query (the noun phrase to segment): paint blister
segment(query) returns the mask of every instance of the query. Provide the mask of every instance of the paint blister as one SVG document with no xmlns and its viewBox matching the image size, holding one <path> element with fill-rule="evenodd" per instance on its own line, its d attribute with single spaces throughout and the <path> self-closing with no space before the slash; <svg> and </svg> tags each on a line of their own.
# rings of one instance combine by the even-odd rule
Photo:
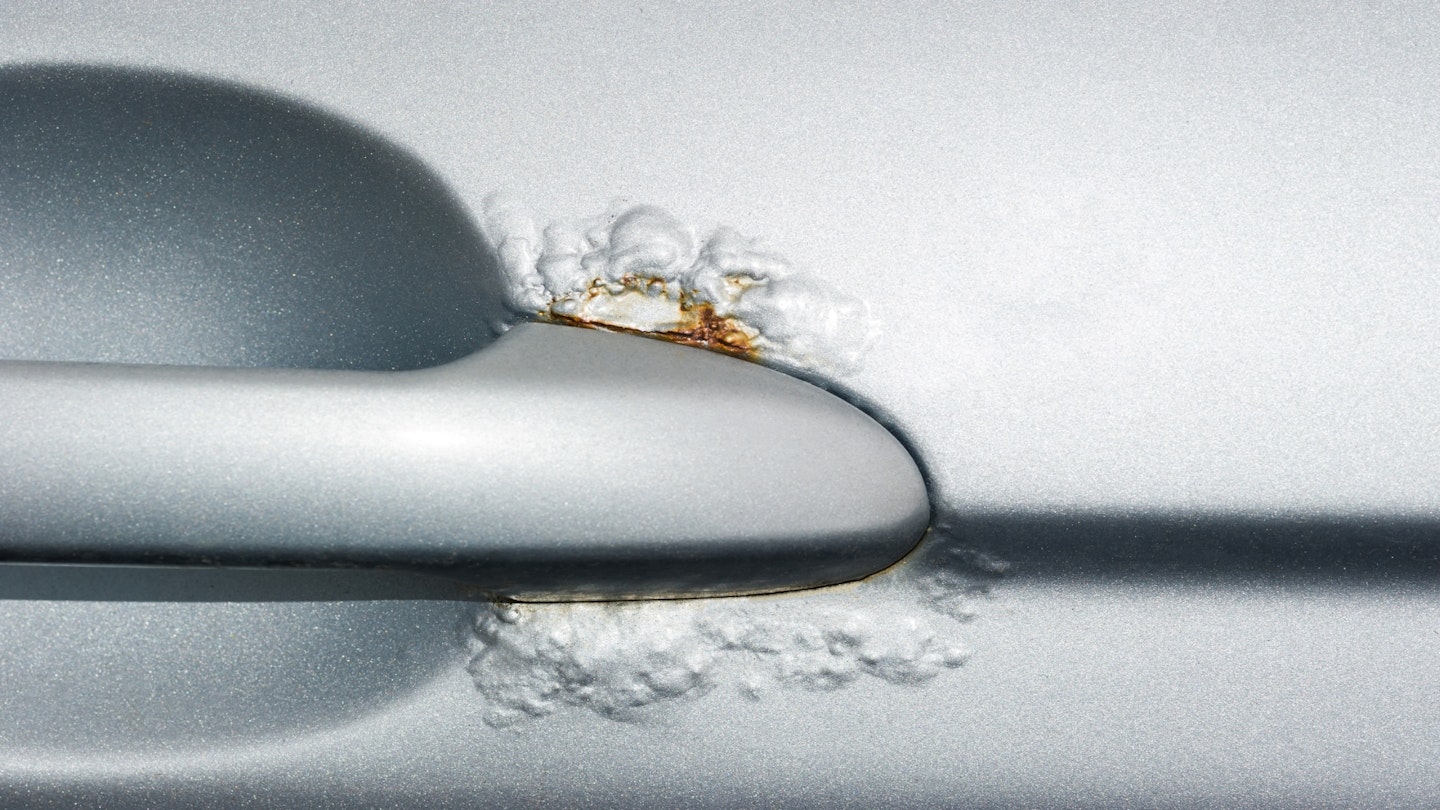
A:
<svg viewBox="0 0 1440 810">
<path fill-rule="evenodd" d="M 1004 565 L 957 545 L 941 528 L 899 569 L 858 584 L 785 596 L 637 602 L 524 604 L 497 601 L 477 614 L 469 642 L 469 672 L 487 707 L 485 718 L 492 726 L 509 726 L 573 707 L 621 721 L 642 719 L 653 707 L 729 689 L 756 700 L 773 690 L 832 691 L 870 680 L 899 685 L 920 685 L 963 665 L 969 654 L 960 630 L 974 617 Z M 807 375 L 834 378 L 857 371 L 879 331 L 865 304 L 792 267 L 785 258 L 732 228 L 720 227 L 699 238 L 694 229 L 658 207 L 617 202 L 602 216 L 546 224 L 514 197 L 496 194 L 486 200 L 484 228 L 506 274 L 513 308 L 522 316 L 581 326 L 639 333 L 746 357 Z"/>
<path fill-rule="evenodd" d="M 783 368 L 835 377 L 855 373 L 880 332 L 865 303 L 793 268 L 788 260 L 734 229 L 721 226 L 700 239 L 693 228 L 659 207 L 617 201 L 602 215 L 575 221 L 556 221 L 542 226 L 538 217 L 514 197 L 495 193 L 486 200 L 483 226 L 506 274 L 512 305 L 521 315 L 574 325 L 634 332 L 746 357 Z"/>
<path fill-rule="evenodd" d="M 902 686 L 922 685 L 964 664 L 970 654 L 962 632 L 992 598 L 992 588 L 1006 573 L 1005 563 L 959 543 L 942 528 L 932 533 L 919 552 L 897 569 L 858 584 L 785 596 L 615 603 L 524 604 L 495 602 L 477 613 L 469 643 L 469 673 L 486 704 L 486 721 L 496 727 L 511 726 L 575 706 L 618 721 L 641 720 L 658 705 L 696 699 L 726 688 L 756 700 L 773 690 L 834 691 L 871 679 Z"/>
</svg>

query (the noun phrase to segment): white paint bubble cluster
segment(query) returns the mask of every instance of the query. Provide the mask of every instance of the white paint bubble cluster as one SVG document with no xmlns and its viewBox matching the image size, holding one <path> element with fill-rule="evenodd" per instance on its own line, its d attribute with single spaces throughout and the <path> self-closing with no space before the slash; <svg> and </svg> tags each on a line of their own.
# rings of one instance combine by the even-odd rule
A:
<svg viewBox="0 0 1440 810">
<path fill-rule="evenodd" d="M 469 643 L 469 672 L 487 706 L 486 721 L 504 727 L 574 706 L 617 720 L 636 720 L 657 704 L 694 699 L 726 687 L 754 699 L 773 689 L 837 690 L 867 679 L 898 685 L 919 685 L 963 664 L 969 654 L 960 633 L 1004 565 L 955 546 L 941 531 L 897 571 L 854 585 L 782 596 L 622 603 L 491 604 L 477 615 Z M 792 268 L 785 258 L 730 228 L 721 227 L 703 237 L 659 207 L 618 203 L 601 216 L 541 225 L 538 217 L 515 198 L 493 194 L 485 203 L 484 229 L 506 274 L 514 308 L 522 315 L 647 333 L 745 355 L 784 368 L 833 378 L 856 370 L 878 331 L 864 304 Z"/>
<path fill-rule="evenodd" d="M 864 302 L 840 292 L 812 276 L 797 272 L 785 258 L 729 227 L 720 227 L 701 239 L 692 228 L 658 207 L 617 202 L 604 214 L 576 221 L 557 221 L 541 226 L 539 218 L 518 199 L 495 193 L 486 199 L 483 226 L 506 275 L 514 308 L 523 315 L 559 318 L 587 324 L 658 334 L 683 332 L 694 327 L 699 310 L 724 322 L 733 344 L 765 363 L 791 369 L 837 376 L 857 371 L 879 332 Z"/>
<path fill-rule="evenodd" d="M 969 654 L 961 634 L 965 622 L 973 620 L 1005 564 L 934 537 L 929 548 L 899 571 L 852 586 L 783 596 L 623 603 L 491 604 L 477 615 L 470 643 L 469 671 L 487 706 L 486 721 L 498 727 L 546 716 L 566 707 L 579 707 L 618 721 L 636 720 L 657 704 L 694 699 L 726 687 L 758 700 L 769 689 L 837 690 L 868 678 L 899 685 L 919 685 L 963 664 Z"/>
</svg>

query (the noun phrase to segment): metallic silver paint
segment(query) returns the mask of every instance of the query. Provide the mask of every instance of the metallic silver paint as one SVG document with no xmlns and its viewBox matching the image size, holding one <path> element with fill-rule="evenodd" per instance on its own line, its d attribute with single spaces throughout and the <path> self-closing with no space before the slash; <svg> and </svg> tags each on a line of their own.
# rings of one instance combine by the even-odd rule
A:
<svg viewBox="0 0 1440 810">
<path fill-rule="evenodd" d="M 166 72 L 67 66 L 0 66 L 0 328 L 0 358 L 125 363 L 368 369 L 422 368 L 465 356 L 488 343 L 510 317 L 498 270 L 470 215 L 429 168 L 395 145 L 337 116 L 253 88 Z"/>
<path fill-rule="evenodd" d="M 940 501 L 959 505 L 972 540 L 1021 562 L 973 627 L 971 662 L 926 687 L 707 699 L 633 726 L 575 712 L 513 732 L 491 731 L 459 662 L 425 687 L 340 727 L 242 746 L 109 746 L 69 758 L 13 749 L 0 756 L 8 806 L 548 806 L 1417 807 L 1440 802 L 1435 570 L 1437 437 L 1435 176 L 1439 17 L 1429 3 L 1101 3 L 859 4 L 825 15 L 804 4 L 525 3 L 429 5 L 269 2 L 210 8 L 165 2 L 16 4 L 5 10 L 0 42 L 6 60 L 74 59 L 177 68 L 252 82 L 327 105 L 404 143 L 442 175 L 474 212 L 494 186 L 508 184 L 556 215 L 596 210 L 615 192 L 663 205 L 690 222 L 717 215 L 869 299 L 890 330 L 853 391 L 880 404 L 927 461 Z M 1317 545 L 1344 552 L 1312 580 L 1295 569 Z M 74 711 L 84 703 L 56 692 L 35 713 Z M 326 609 L 344 617 L 355 607 L 332 593 Z M 1134 511 L 1178 511 L 1164 520 L 1134 520 Z M 174 630 L 151 620 L 151 645 Z M 295 646 L 320 643 L 294 626 Z"/>
</svg>

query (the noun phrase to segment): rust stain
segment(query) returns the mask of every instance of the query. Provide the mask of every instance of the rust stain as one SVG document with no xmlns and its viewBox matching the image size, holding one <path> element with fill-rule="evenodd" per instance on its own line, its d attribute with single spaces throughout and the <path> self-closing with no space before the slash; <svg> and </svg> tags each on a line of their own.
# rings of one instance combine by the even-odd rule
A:
<svg viewBox="0 0 1440 810">
<path fill-rule="evenodd" d="M 757 334 L 733 317 L 719 316 L 709 302 L 695 301 L 688 291 L 682 291 L 677 302 L 680 315 L 680 324 L 674 329 L 647 329 L 548 310 L 537 313 L 542 320 L 572 326 L 641 335 L 758 361 L 759 351 L 754 342 Z M 665 284 L 660 280 L 627 276 L 623 281 L 624 291 L 647 292 L 656 287 L 663 291 Z M 611 292 L 599 281 L 584 293 L 587 300 L 612 296 Z"/>
</svg>

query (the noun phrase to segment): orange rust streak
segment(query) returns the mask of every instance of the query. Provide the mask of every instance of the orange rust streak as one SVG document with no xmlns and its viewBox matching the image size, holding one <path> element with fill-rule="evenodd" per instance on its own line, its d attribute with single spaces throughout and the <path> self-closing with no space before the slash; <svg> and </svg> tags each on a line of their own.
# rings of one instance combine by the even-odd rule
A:
<svg viewBox="0 0 1440 810">
<path fill-rule="evenodd" d="M 674 330 L 643 330 L 549 312 L 539 313 L 543 319 L 567 325 L 660 338 L 668 341 L 756 360 L 757 353 L 749 335 L 732 319 L 718 316 L 708 302 L 684 306 L 684 310 L 694 318 L 694 325 L 687 328 Z"/>
</svg>

